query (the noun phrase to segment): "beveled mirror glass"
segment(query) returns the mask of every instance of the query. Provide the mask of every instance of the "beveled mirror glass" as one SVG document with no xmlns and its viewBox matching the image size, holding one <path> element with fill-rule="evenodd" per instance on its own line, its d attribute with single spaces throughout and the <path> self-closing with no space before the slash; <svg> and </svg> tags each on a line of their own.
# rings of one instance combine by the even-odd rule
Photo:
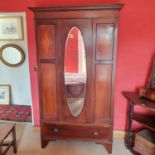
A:
<svg viewBox="0 0 155 155">
<path fill-rule="evenodd" d="M 80 31 L 77 27 L 72 27 L 68 34 L 68 36 L 66 40 L 65 51 L 64 69 L 65 89 L 65 94 L 67 101 L 68 106 L 70 111 L 72 115 L 76 117 L 77 116 L 80 114 L 83 108 L 85 99 L 86 87 L 86 57 L 84 45 L 83 37 Z"/>
<path fill-rule="evenodd" d="M 4 64 L 8 65 L 6 66 L 15 67 L 20 65 L 24 62 L 25 58 L 25 55 L 23 49 L 18 46 L 19 45 L 12 44 L 9 44 L 2 46 L 0 50 L 0 58 Z"/>
</svg>

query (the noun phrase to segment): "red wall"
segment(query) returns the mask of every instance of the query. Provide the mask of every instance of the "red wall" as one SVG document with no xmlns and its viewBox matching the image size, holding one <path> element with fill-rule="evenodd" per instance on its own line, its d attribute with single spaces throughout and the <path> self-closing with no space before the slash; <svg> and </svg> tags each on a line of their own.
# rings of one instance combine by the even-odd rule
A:
<svg viewBox="0 0 155 155">
<path fill-rule="evenodd" d="M 118 46 L 117 64 L 116 75 L 115 102 L 115 129 L 119 129 L 121 130 L 125 129 L 126 123 L 127 102 L 125 98 L 121 94 L 122 91 L 133 91 L 142 86 L 144 86 L 145 83 L 150 70 L 152 58 L 155 53 L 155 18 L 154 20 L 155 10 L 154 8 L 155 4 L 155 0 L 119 0 L 125 5 L 121 12 L 119 26 L 118 41 L 119 39 Z M 82 4 L 86 3 L 90 4 L 95 3 L 95 4 L 105 2 L 102 0 L 90 0 L 86 1 L 80 0 L 63 0 L 59 1 L 55 0 L 49 1 L 51 0 L 30 0 L 26 1 L 14 0 L 12 4 L 12 0 L 1 0 L 0 5 L 0 11 L 3 12 L 21 12 L 26 11 L 27 18 L 28 40 L 29 57 L 30 65 L 30 74 L 31 78 L 32 92 L 34 111 L 34 118 L 35 124 L 39 124 L 39 117 L 38 94 L 36 91 L 38 86 L 37 83 L 37 77 L 36 72 L 34 72 L 33 68 L 36 63 L 35 44 L 34 29 L 34 25 L 32 13 L 26 8 L 29 6 L 38 6 L 67 5 Z M 108 2 L 108 0 L 105 1 Z"/>
<path fill-rule="evenodd" d="M 65 51 L 65 71 L 68 73 L 78 73 L 78 30 L 74 28 L 70 31 L 70 33 L 67 39 Z"/>
<path fill-rule="evenodd" d="M 125 98 L 121 95 L 121 91 L 134 91 L 138 88 L 143 86 L 146 82 L 149 75 L 150 70 L 152 61 L 152 57 L 154 56 L 155 52 L 155 19 L 153 18 L 155 14 L 155 10 L 154 8 L 155 4 L 155 0 L 128 0 L 124 1 L 125 5 L 121 12 L 119 27 L 118 49 L 117 60 L 116 80 L 115 103 L 115 129 L 124 129 L 126 124 L 126 120 L 127 102 Z"/>
</svg>

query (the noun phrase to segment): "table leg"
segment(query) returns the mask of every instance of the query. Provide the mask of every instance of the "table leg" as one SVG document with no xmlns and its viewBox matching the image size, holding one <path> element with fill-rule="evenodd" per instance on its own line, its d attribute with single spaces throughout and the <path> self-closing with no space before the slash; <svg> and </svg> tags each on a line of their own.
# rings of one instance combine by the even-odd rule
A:
<svg viewBox="0 0 155 155">
<path fill-rule="evenodd" d="M 126 143 L 126 147 L 130 148 L 132 145 L 132 130 L 131 132 L 132 126 L 133 112 L 134 107 L 134 103 L 130 102 L 129 114 L 128 119 L 128 127 L 127 136 Z"/>
<path fill-rule="evenodd" d="M 2 142 L 0 142 L 0 155 L 2 155 Z"/>
<path fill-rule="evenodd" d="M 17 151 L 16 136 L 15 125 L 12 131 L 13 144 L 13 150 L 15 154 Z"/>
</svg>

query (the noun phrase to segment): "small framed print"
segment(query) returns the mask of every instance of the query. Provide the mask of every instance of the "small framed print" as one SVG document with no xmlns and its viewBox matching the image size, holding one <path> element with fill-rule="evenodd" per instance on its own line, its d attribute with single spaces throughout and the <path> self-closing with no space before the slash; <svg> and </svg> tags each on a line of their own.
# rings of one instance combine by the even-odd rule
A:
<svg viewBox="0 0 155 155">
<path fill-rule="evenodd" d="M 22 16 L 0 16 L 0 41 L 7 41 L 22 40 L 24 39 L 23 32 L 23 23 Z"/>
<path fill-rule="evenodd" d="M 11 94 L 10 90 L 11 86 L 9 85 L 0 85 L 0 105 L 10 105 L 10 92 Z"/>
</svg>

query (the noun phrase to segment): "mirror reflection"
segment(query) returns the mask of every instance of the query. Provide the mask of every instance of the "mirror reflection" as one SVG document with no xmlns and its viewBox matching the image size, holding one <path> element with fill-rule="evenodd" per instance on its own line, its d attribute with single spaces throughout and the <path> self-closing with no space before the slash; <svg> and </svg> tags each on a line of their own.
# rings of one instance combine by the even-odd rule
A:
<svg viewBox="0 0 155 155">
<path fill-rule="evenodd" d="M 3 63 L 11 67 L 15 67 L 21 65 L 24 61 L 24 57 L 25 59 L 24 51 L 18 46 L 13 44 L 10 44 L 2 46 L 1 51 L 0 57 Z"/>
<path fill-rule="evenodd" d="M 65 89 L 65 93 L 67 101 L 68 106 L 72 115 L 74 116 L 78 116 L 81 112 L 83 108 L 84 104 L 86 89 L 86 58 L 84 44 L 83 37 L 80 31 L 77 27 L 72 27 L 72 28 L 69 33 L 66 41 L 65 52 L 64 69 Z"/>
</svg>

